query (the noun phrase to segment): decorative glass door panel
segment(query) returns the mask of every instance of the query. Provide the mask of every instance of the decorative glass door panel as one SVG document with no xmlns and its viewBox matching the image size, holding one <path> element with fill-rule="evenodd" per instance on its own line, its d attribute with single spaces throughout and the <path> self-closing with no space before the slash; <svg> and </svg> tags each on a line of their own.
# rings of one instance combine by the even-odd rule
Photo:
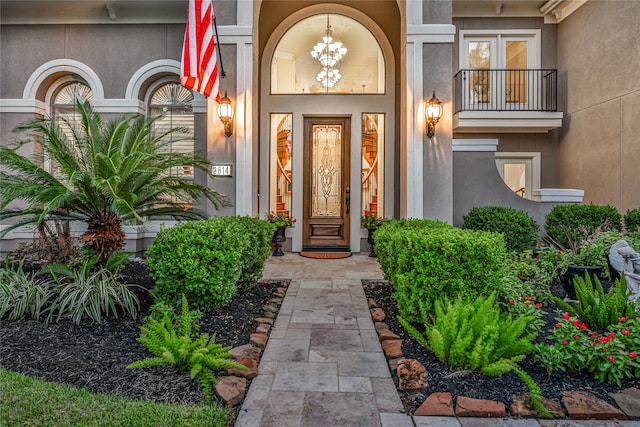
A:
<svg viewBox="0 0 640 427">
<path fill-rule="evenodd" d="M 340 216 L 342 209 L 342 191 L 341 174 L 342 152 L 341 148 L 342 125 L 313 125 L 312 185 L 312 216 Z"/>
<path fill-rule="evenodd" d="M 304 206 L 304 225 L 303 246 L 312 247 L 316 249 L 348 249 L 348 221 L 350 204 L 349 171 L 349 118 L 323 118 L 307 117 L 305 121 L 305 157 Z"/>
</svg>

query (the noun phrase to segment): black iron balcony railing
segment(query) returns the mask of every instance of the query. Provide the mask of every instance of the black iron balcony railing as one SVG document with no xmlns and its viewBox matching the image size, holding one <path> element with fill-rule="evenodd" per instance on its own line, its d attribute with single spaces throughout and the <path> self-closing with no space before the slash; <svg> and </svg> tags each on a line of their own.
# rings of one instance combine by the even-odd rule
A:
<svg viewBox="0 0 640 427">
<path fill-rule="evenodd" d="M 557 70 L 549 69 L 462 69 L 454 77 L 454 114 L 463 111 L 532 111 L 553 112 L 557 111 Z"/>
</svg>

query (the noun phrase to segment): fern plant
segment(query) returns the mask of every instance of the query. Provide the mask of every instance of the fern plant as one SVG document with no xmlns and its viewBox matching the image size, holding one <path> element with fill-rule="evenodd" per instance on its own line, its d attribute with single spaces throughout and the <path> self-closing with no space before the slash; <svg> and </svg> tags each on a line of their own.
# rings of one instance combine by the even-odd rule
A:
<svg viewBox="0 0 640 427">
<path fill-rule="evenodd" d="M 537 333 L 526 333 L 526 325 L 534 319 L 530 316 L 524 315 L 514 320 L 511 315 L 502 313 L 496 302 L 495 292 L 487 297 L 479 297 L 470 304 L 460 297 L 453 302 L 446 297 L 435 304 L 435 315 L 432 323 L 428 323 L 426 313 L 422 313 L 426 335 L 429 347 L 439 359 L 453 369 L 477 371 L 490 376 L 498 376 L 513 370 L 525 383 L 531 392 L 533 406 L 547 416 L 551 416 L 542 404 L 540 389 L 526 372 L 519 368 L 518 363 L 535 349 L 532 343 Z M 425 337 L 420 334 L 417 329 L 410 326 L 407 330 L 421 342 L 425 342 Z M 407 327 L 407 322 L 402 318 L 400 322 Z"/>
<path fill-rule="evenodd" d="M 577 276 L 574 279 L 576 295 L 578 302 L 570 304 L 558 298 L 555 299 L 561 307 L 572 315 L 578 317 L 592 329 L 599 330 L 604 330 L 617 323 L 619 318 L 633 315 L 634 311 L 633 305 L 628 302 L 629 293 L 626 286 L 626 280 L 623 273 L 619 280 L 615 280 L 615 285 L 606 294 L 599 279 L 596 276 L 593 285 L 588 275 L 584 278 Z"/>
<path fill-rule="evenodd" d="M 134 362 L 126 367 L 130 369 L 169 365 L 176 366 L 189 372 L 191 377 L 197 379 L 202 388 L 207 402 L 211 404 L 212 386 L 218 382 L 214 372 L 225 368 L 247 369 L 246 367 L 231 360 L 228 351 L 231 347 L 225 347 L 215 342 L 215 334 L 210 337 L 205 333 L 194 339 L 191 338 L 192 323 L 187 300 L 183 294 L 182 299 L 183 320 L 179 334 L 169 315 L 165 313 L 161 322 L 148 316 L 145 324 L 140 327 L 142 334 L 138 341 L 145 345 L 155 357 L 148 358 Z"/>
</svg>

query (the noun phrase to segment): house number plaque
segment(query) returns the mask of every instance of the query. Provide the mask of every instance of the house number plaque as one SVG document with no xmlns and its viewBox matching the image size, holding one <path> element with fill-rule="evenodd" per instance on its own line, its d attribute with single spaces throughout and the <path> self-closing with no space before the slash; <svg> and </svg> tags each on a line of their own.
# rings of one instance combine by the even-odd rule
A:
<svg viewBox="0 0 640 427">
<path fill-rule="evenodd" d="M 218 177 L 232 177 L 232 164 L 213 164 L 212 167 L 212 175 Z"/>
</svg>

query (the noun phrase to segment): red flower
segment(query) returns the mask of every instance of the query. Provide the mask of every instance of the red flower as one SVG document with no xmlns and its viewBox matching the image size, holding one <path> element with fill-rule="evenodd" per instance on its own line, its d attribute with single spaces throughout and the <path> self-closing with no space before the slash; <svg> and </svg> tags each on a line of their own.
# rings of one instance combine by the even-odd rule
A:
<svg viewBox="0 0 640 427">
<path fill-rule="evenodd" d="M 602 347 L 601 349 L 604 353 L 605 351 L 606 353 L 607 349 L 606 347 Z"/>
<path fill-rule="evenodd" d="M 629 330 L 624 329 L 620 332 L 624 335 L 628 335 L 630 332 Z"/>
<path fill-rule="evenodd" d="M 511 300 L 508 302 L 512 305 L 513 305 L 516 303 L 512 300 Z"/>
<path fill-rule="evenodd" d="M 157 308 L 157 312 L 161 312 L 161 309 L 159 308 Z"/>
<path fill-rule="evenodd" d="M 525 306 L 530 306 L 530 302 L 528 301 L 526 301 L 524 302 Z"/>
<path fill-rule="evenodd" d="M 586 324 L 584 323 L 577 325 L 581 328 L 579 329 L 585 330 L 589 329 L 588 328 Z"/>
<path fill-rule="evenodd" d="M 632 358 L 637 358 L 637 353 L 635 352 L 630 352 L 626 354 L 628 355 L 628 356 Z"/>
<path fill-rule="evenodd" d="M 573 321 L 573 326 L 577 327 L 579 326 L 579 322 L 577 319 Z"/>
<path fill-rule="evenodd" d="M 597 332 L 593 332 L 590 336 L 590 338 L 593 338 L 597 336 L 598 334 Z"/>
<path fill-rule="evenodd" d="M 175 325 L 179 325 L 181 323 L 179 321 L 175 321 L 174 323 Z"/>
<path fill-rule="evenodd" d="M 621 322 L 625 322 L 627 321 L 629 317 L 622 317 L 617 319 L 619 320 L 617 321 Z"/>
<path fill-rule="evenodd" d="M 608 358 L 611 363 L 615 363 L 615 359 L 610 355 L 609 354 Z"/>
<path fill-rule="evenodd" d="M 575 340 L 576 339 L 579 339 L 581 337 L 578 335 L 574 335 Z"/>
<path fill-rule="evenodd" d="M 535 307 L 539 309 L 543 308 L 542 307 L 542 304 L 540 303 L 535 303 Z"/>
<path fill-rule="evenodd" d="M 562 317 L 564 318 L 562 319 L 569 320 L 570 320 L 570 317 L 568 312 L 565 312 Z"/>
<path fill-rule="evenodd" d="M 562 325 L 559 323 L 558 322 L 555 326 L 556 328 L 560 328 Z"/>
<path fill-rule="evenodd" d="M 563 345 L 567 345 L 568 343 L 568 341 L 567 340 L 563 340 L 562 343 Z"/>
</svg>

